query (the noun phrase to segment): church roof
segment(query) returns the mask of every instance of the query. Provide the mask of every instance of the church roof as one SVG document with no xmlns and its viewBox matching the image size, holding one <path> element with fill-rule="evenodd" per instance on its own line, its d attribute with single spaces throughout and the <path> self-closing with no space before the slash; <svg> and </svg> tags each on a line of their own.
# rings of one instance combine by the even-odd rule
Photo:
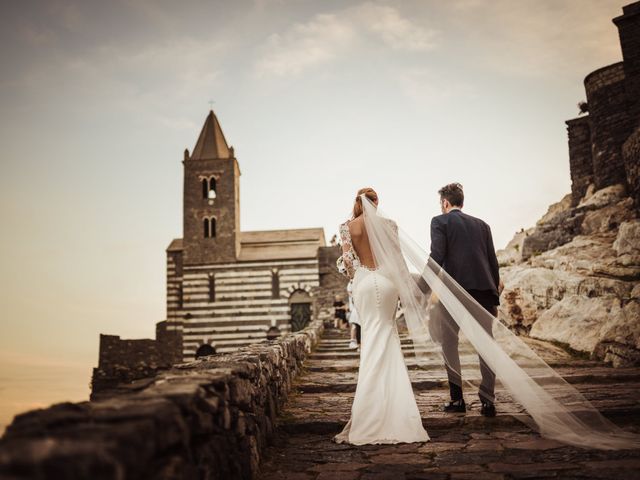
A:
<svg viewBox="0 0 640 480">
<path fill-rule="evenodd" d="M 296 229 L 261 231 L 241 232 L 241 247 L 238 261 L 252 261 L 286 259 L 316 258 L 318 247 L 326 246 L 323 228 L 308 228 L 306 229 Z"/>
<path fill-rule="evenodd" d="M 182 237 L 177 239 L 173 239 L 169 246 L 167 247 L 167 251 L 178 251 L 183 250 L 183 241 Z"/>
<path fill-rule="evenodd" d="M 233 156 L 227 143 L 217 118 L 211 109 L 206 119 L 196 144 L 192 153 L 190 159 L 195 160 L 207 159 L 230 158 Z"/>
<path fill-rule="evenodd" d="M 244 232 L 240 233 L 241 246 L 238 261 L 262 261 L 292 259 L 305 259 L 316 258 L 319 247 L 326 246 L 323 228 L 307 228 L 305 229 L 292 229 Z M 183 251 L 183 239 L 179 238 L 172 241 L 166 251 Z"/>
</svg>

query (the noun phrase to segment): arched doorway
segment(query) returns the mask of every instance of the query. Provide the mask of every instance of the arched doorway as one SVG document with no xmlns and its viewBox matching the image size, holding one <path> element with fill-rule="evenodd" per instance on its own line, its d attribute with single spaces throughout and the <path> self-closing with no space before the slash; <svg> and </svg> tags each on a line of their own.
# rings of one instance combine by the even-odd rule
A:
<svg viewBox="0 0 640 480">
<path fill-rule="evenodd" d="M 212 345 L 208 344 L 202 344 L 197 350 L 195 356 L 196 359 L 200 357 L 217 354 L 215 349 Z"/>
<path fill-rule="evenodd" d="M 289 301 L 291 316 L 291 331 L 293 332 L 301 330 L 307 326 L 311 318 L 311 304 L 312 302 L 309 293 L 304 290 L 295 290 L 290 296 Z"/>
</svg>

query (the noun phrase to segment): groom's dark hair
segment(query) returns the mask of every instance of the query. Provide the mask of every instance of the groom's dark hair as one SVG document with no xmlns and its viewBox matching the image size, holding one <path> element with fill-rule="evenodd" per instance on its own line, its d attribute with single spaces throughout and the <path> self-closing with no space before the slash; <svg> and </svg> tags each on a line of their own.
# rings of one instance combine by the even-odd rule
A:
<svg viewBox="0 0 640 480">
<path fill-rule="evenodd" d="M 464 203 L 464 197 L 463 188 L 460 183 L 451 183 L 441 188 L 438 192 L 441 198 L 442 199 L 446 199 L 453 206 L 462 207 Z"/>
</svg>

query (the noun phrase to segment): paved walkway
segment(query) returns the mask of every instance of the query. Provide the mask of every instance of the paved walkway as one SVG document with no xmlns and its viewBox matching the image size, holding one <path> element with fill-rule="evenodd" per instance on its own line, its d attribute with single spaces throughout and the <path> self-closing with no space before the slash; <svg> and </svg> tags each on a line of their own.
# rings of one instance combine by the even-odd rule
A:
<svg viewBox="0 0 640 480">
<path fill-rule="evenodd" d="M 409 351 L 408 341 L 403 340 L 403 347 L 423 421 L 432 442 L 413 444 L 355 446 L 331 443 L 332 436 L 339 432 L 348 420 L 356 382 L 358 354 L 347 349 L 347 332 L 328 329 L 318 347 L 306 364 L 306 370 L 297 380 L 295 389 L 281 415 L 274 444 L 265 452 L 261 478 L 267 480 L 369 480 L 468 479 L 479 480 L 537 478 L 563 478 L 568 479 L 601 478 L 611 480 L 640 479 L 640 451 L 609 451 L 589 450 L 566 446 L 542 438 L 515 418 L 521 411 L 503 390 L 496 390 L 498 414 L 495 418 L 485 418 L 479 414 L 479 403 L 475 392 L 466 392 L 467 414 L 444 414 L 438 410 L 449 399 L 445 378 L 441 368 L 417 368 Z M 542 357 L 574 385 L 603 413 L 626 428 L 640 432 L 640 369 L 613 369 L 599 363 L 574 358 L 562 350 L 547 343 L 530 341 Z"/>
</svg>

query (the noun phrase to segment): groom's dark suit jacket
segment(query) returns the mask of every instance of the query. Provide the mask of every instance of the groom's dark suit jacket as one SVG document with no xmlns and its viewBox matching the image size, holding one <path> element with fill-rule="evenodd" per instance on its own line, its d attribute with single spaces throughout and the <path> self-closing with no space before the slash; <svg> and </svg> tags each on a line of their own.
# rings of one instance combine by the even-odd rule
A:
<svg viewBox="0 0 640 480">
<path fill-rule="evenodd" d="M 448 213 L 434 217 L 431 222 L 431 257 L 458 283 L 483 305 L 499 305 L 499 300 L 498 288 L 499 284 L 499 267 L 494 248 L 490 227 L 483 220 L 466 214 L 459 210 L 455 209 Z"/>
</svg>

